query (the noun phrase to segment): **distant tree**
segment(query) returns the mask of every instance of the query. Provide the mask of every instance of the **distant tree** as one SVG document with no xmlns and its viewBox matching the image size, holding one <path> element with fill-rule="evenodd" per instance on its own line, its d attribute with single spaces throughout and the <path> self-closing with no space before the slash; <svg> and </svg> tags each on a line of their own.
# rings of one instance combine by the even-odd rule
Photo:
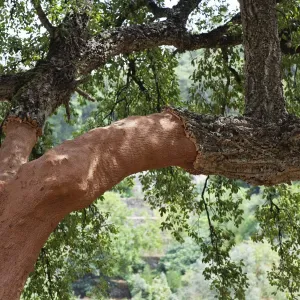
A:
<svg viewBox="0 0 300 300">
<path fill-rule="evenodd" d="M 178 166 L 193 174 L 218 175 L 226 176 L 207 179 L 201 197 L 196 200 L 189 176 L 174 168 L 156 173 L 152 172 L 142 178 L 147 198 L 153 206 L 160 206 L 160 214 L 169 213 L 162 226 L 171 229 L 179 241 L 184 228 L 201 246 L 205 262 L 211 262 L 211 267 L 205 271 L 205 277 L 210 278 L 221 299 L 243 298 L 247 281 L 240 265 L 230 262 L 228 252 L 232 245 L 232 231 L 224 230 L 224 223 L 231 221 L 237 226 L 243 220 L 239 205 L 242 200 L 233 196 L 240 187 L 232 179 L 241 179 L 253 185 L 274 185 L 300 179 L 300 120 L 293 114 L 299 114 L 298 68 L 299 4 L 297 0 L 240 0 L 240 12 L 233 15 L 229 13 L 225 1 L 218 1 L 218 6 L 210 6 L 206 0 L 180 0 L 171 8 L 165 7 L 163 1 L 141 0 L 134 1 L 44 0 L 0 1 L 1 72 L 0 83 L 0 98 L 3 121 L 1 126 L 5 135 L 0 151 L 0 299 L 17 299 L 47 239 L 62 219 L 70 213 L 91 206 L 94 200 L 130 174 L 142 171 L 172 166 Z M 256 240 L 268 239 L 281 258 L 279 269 L 270 276 L 271 282 L 288 291 L 289 297 L 296 298 L 300 287 L 299 264 L 299 199 L 285 186 L 265 190 L 265 203 L 256 213 L 261 225 Z M 87 124 L 87 128 L 110 125 L 95 129 L 51 149 L 43 154 L 44 149 L 52 146 L 48 134 L 52 127 L 45 124 L 58 107 L 65 105 L 68 118 L 72 115 L 71 95 L 79 94 L 82 104 L 86 101 L 98 102 L 98 109 Z M 177 64 L 176 53 L 203 48 L 203 56 L 194 62 L 196 70 L 192 77 L 191 98 L 180 102 L 174 68 Z M 209 226 L 209 239 L 201 237 L 200 230 L 192 227 L 186 219 L 191 212 L 195 214 L 206 213 Z M 194 29 L 188 30 L 187 24 L 193 14 Z M 51 287 L 50 275 L 40 288 Z M 36 154 L 28 161 L 39 137 Z M 240 70 L 243 53 L 245 58 L 243 75 Z M 216 201 L 210 204 L 209 193 L 214 193 Z M 190 109 L 168 107 L 162 110 L 165 105 L 182 106 Z M 54 290 L 48 297 L 58 297 Z"/>
</svg>

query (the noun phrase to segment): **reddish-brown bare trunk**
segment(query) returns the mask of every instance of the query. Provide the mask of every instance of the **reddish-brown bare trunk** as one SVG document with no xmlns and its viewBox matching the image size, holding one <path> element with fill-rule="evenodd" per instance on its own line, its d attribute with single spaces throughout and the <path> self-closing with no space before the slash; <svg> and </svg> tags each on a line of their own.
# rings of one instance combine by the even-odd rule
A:
<svg viewBox="0 0 300 300">
<path fill-rule="evenodd" d="M 88 206 L 91 202 L 126 176 L 140 171 L 174 165 L 189 169 L 196 157 L 195 145 L 186 137 L 181 122 L 175 117 L 168 113 L 163 113 L 144 117 L 132 117 L 115 123 L 108 127 L 93 130 L 72 141 L 68 141 L 53 149 L 37 160 L 22 165 L 15 177 L 1 185 L 0 206 L 0 299 L 18 299 L 28 274 L 32 271 L 40 250 L 49 235 L 66 214 L 74 210 Z M 24 132 L 23 147 L 26 139 Z M 26 134 L 31 137 L 29 130 Z"/>
<path fill-rule="evenodd" d="M 6 129 L 6 138 L 1 146 L 0 151 L 0 181 L 5 181 L 11 178 L 16 174 L 19 169 L 21 165 L 27 162 L 32 149 L 36 142 L 36 130 L 29 125 L 24 123 L 20 123 L 15 121 L 12 121 L 7 124 Z"/>
</svg>

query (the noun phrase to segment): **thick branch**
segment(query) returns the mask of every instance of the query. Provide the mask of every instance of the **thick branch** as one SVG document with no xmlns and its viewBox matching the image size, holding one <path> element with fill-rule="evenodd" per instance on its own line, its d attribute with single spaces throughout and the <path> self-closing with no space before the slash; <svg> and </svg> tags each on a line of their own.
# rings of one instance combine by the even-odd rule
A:
<svg viewBox="0 0 300 300">
<path fill-rule="evenodd" d="M 97 197 L 117 183 L 127 175 L 144 170 L 175 165 L 187 168 L 191 167 L 196 155 L 195 147 L 191 141 L 185 137 L 182 123 L 170 114 L 164 113 L 143 117 L 133 117 L 117 122 L 109 127 L 96 129 L 72 141 L 68 141 L 50 151 L 40 158 L 22 166 L 17 176 L 6 184 L 4 188 L 0 189 L 0 223 L 4 226 L 0 227 L 1 242 L 0 247 L 0 299 L 18 299 L 21 289 L 28 274 L 32 269 L 43 244 L 61 219 L 69 212 L 88 206 Z"/>
<path fill-rule="evenodd" d="M 187 32 L 185 28 L 178 26 L 175 22 L 169 21 L 160 21 L 162 22 L 152 23 L 148 25 L 138 25 L 116 29 L 111 31 L 107 31 L 92 39 L 87 42 L 86 49 L 82 56 L 80 68 L 81 74 L 88 74 L 93 70 L 106 63 L 112 57 L 119 54 L 130 53 L 134 51 L 139 51 L 156 47 L 163 45 L 173 45 L 182 51 L 187 50 L 193 50 L 203 48 L 221 47 L 239 45 L 242 41 L 241 34 L 236 34 L 226 35 L 229 27 L 229 24 L 220 27 L 208 33 L 198 34 L 192 34 Z"/>
<path fill-rule="evenodd" d="M 237 26 L 241 24 L 241 16 L 239 12 L 229 21 L 225 24 L 218 27 L 206 33 L 197 34 L 193 34 L 187 31 L 184 27 L 180 26 L 170 18 L 169 20 L 149 24 L 135 25 L 128 27 L 124 27 L 106 31 L 98 36 L 91 39 L 87 42 L 87 46 L 81 58 L 80 69 L 80 74 L 87 74 L 103 65 L 112 57 L 116 55 L 130 53 L 134 51 L 140 51 L 164 45 L 171 45 L 176 47 L 181 51 L 190 51 L 205 48 L 223 48 L 236 46 L 242 44 L 243 38 L 242 30 L 238 27 L 234 28 L 233 26 Z M 300 47 L 294 49 L 289 47 L 285 38 L 281 37 L 281 51 L 285 54 L 296 54 L 300 52 Z"/>
<path fill-rule="evenodd" d="M 36 142 L 36 129 L 25 123 L 21 123 L 16 121 L 12 121 L 7 124 L 6 129 L 6 137 L 0 149 L 0 181 L 6 181 L 14 177 L 17 172 L 22 165 L 27 162 L 32 149 Z"/>
<path fill-rule="evenodd" d="M 34 70 L 25 73 L 31 76 L 23 77 L 31 82 L 26 85 L 16 85 L 13 77 L 0 77 L 0 99 L 4 99 L 14 97 L 14 104 L 10 117 L 15 117 L 32 122 L 41 128 L 45 120 L 59 105 L 68 103 L 70 96 L 76 88 L 76 77 L 87 74 L 105 64 L 111 58 L 116 55 L 130 53 L 134 51 L 139 51 L 163 45 L 172 45 L 183 51 L 204 48 L 227 47 L 242 44 L 242 35 L 238 27 L 233 30 L 232 25 L 240 24 L 240 14 L 235 15 L 228 23 L 207 33 L 197 34 L 191 34 L 173 18 L 169 16 L 167 20 L 149 24 L 137 25 L 106 31 L 95 37 L 90 38 L 87 31 L 88 16 L 83 15 L 73 15 L 65 20 L 65 26 L 61 27 L 69 31 L 67 35 L 59 34 L 56 39 L 51 40 L 49 53 L 46 60 L 39 63 Z M 194 4 L 188 7 L 192 9 L 199 1 L 181 1 L 171 9 L 176 11 L 176 7 L 183 9 L 187 8 L 187 3 Z M 6 85 L 8 78 L 10 83 Z"/>
<path fill-rule="evenodd" d="M 283 95 L 283 90 L 281 82 L 281 53 L 278 32 L 278 28 L 276 12 L 276 0 L 240 0 L 244 38 L 245 62 L 245 114 L 254 118 L 261 119 L 265 121 L 278 121 L 284 119 L 286 115 L 285 103 Z"/>
<path fill-rule="evenodd" d="M 141 171 L 173 165 L 182 167 L 192 172 L 206 174 L 218 174 L 233 178 L 243 179 L 250 183 L 268 185 L 300 179 L 300 120 L 291 117 L 280 126 L 274 123 L 268 124 L 247 118 L 231 118 L 197 115 L 183 110 L 170 109 L 166 112 L 143 117 L 132 117 L 119 121 L 108 127 L 95 129 L 72 141 L 68 141 L 53 149 L 37 160 L 22 165 L 17 175 L 0 188 L 0 221 L 3 225 L 0 229 L 1 242 L 0 247 L 0 299 L 15 299 L 32 267 L 44 242 L 61 219 L 69 212 L 88 206 L 96 198 L 128 175 Z M 183 123 L 185 127 L 185 134 L 183 128 Z M 9 268 L 13 264 L 15 268 Z M 196 148 L 198 152 L 196 159 Z"/>
<path fill-rule="evenodd" d="M 285 122 L 280 124 L 272 123 L 266 124 L 260 120 L 240 117 L 222 117 L 203 115 L 198 115 L 185 110 L 173 109 L 169 109 L 172 113 L 180 118 L 184 123 L 187 136 L 193 140 L 199 153 L 194 164 L 194 173 L 207 175 L 216 174 L 235 179 L 242 179 L 247 182 L 256 185 L 272 185 L 282 183 L 290 183 L 291 181 L 300 179 L 300 120 L 290 115 Z"/>
</svg>

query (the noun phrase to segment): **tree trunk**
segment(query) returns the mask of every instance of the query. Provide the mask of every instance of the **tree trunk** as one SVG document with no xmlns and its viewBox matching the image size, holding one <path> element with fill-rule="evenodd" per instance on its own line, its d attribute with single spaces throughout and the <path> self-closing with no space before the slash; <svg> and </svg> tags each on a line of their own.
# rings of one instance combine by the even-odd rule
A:
<svg viewBox="0 0 300 300">
<path fill-rule="evenodd" d="M 169 113 L 151 115 L 147 117 L 132 117 L 119 121 L 108 127 L 93 130 L 72 141 L 68 141 L 49 151 L 41 158 L 21 166 L 16 176 L 9 181 L 1 184 L 0 221 L 0 234 L 1 238 L 0 253 L 0 299 L 18 299 L 26 279 L 31 272 L 40 250 L 50 234 L 65 215 L 75 210 L 81 209 L 89 205 L 98 197 L 128 175 L 145 170 L 164 167 L 173 165 L 191 169 L 196 156 L 195 148 L 192 142 L 185 136 L 182 124 L 178 119 Z M 30 138 L 34 130 L 26 135 Z M 14 126 L 22 126 L 21 123 Z"/>
<path fill-rule="evenodd" d="M 291 119 L 281 126 L 266 124 L 247 118 L 228 118 L 197 115 L 187 111 L 170 108 L 165 112 L 144 117 L 131 117 L 117 122 L 110 126 L 93 130 L 71 141 L 67 141 L 49 151 L 39 159 L 22 165 L 14 177 L 1 185 L 0 228 L 1 243 L 0 248 L 0 299 L 18 299 L 24 283 L 38 256 L 39 252 L 49 235 L 66 214 L 88 206 L 99 196 L 130 174 L 146 170 L 172 166 L 179 166 L 192 173 L 219 174 L 232 178 L 241 178 L 251 183 L 272 184 L 300 178 L 300 120 Z M 26 127 L 25 133 L 30 141 L 37 131 L 26 124 L 13 123 L 9 126 Z M 7 141 L 12 140 L 8 137 L 13 130 L 8 132 Z"/>
<path fill-rule="evenodd" d="M 284 120 L 287 115 L 283 93 L 281 73 L 281 54 L 276 13 L 276 0 L 240 0 L 242 21 L 243 25 L 243 31 L 245 58 L 245 73 L 246 77 L 245 88 L 245 115 L 266 122 L 280 122 Z"/>
</svg>

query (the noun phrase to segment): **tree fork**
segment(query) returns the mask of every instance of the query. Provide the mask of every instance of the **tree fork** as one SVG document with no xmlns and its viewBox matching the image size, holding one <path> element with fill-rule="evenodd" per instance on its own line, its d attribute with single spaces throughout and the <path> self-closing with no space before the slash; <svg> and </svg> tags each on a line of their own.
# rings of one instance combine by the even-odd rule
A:
<svg viewBox="0 0 300 300">
<path fill-rule="evenodd" d="M 233 117 L 201 116 L 182 110 L 169 108 L 166 112 L 143 117 L 132 117 L 119 121 L 108 127 L 96 129 L 54 148 L 37 160 L 26 163 L 36 138 L 34 129 L 24 122 L 41 127 L 48 116 L 71 95 L 76 87 L 74 83 L 78 75 L 88 73 L 106 63 L 108 58 L 121 53 L 143 50 L 165 44 L 176 45 L 185 49 L 191 47 L 192 36 L 174 24 L 166 22 L 139 25 L 111 30 L 94 38 L 85 37 L 85 17 L 79 24 L 78 31 L 72 30 L 72 21 L 64 28 L 75 37 L 70 43 L 65 43 L 64 36 L 58 36 L 52 41 L 44 69 L 42 61 L 34 75 L 20 87 L 19 81 L 10 77 L 11 87 L 7 89 L 0 79 L 0 100 L 13 98 L 13 108 L 7 127 L 6 148 L 14 146 L 12 128 L 14 121 L 23 120 L 15 130 L 19 133 L 18 142 L 10 155 L 1 147 L 0 158 L 3 163 L 2 172 L 9 168 L 8 162 L 12 161 L 11 173 L 3 174 L 0 183 L 0 299 L 17 299 L 45 241 L 63 217 L 72 211 L 88 206 L 98 197 L 128 175 L 141 171 L 170 166 L 180 166 L 193 173 L 216 174 L 242 179 L 250 183 L 268 185 L 300 179 L 300 121 L 286 114 L 282 92 L 280 68 L 280 58 L 275 7 L 275 0 L 248 0 L 241 0 L 242 17 L 245 40 L 246 68 L 246 117 Z M 198 42 L 197 47 L 211 46 L 207 40 L 210 35 L 196 35 Z M 216 43 L 225 36 L 214 30 L 213 35 L 217 35 Z M 232 43 L 240 44 L 240 36 L 233 38 Z"/>
</svg>

